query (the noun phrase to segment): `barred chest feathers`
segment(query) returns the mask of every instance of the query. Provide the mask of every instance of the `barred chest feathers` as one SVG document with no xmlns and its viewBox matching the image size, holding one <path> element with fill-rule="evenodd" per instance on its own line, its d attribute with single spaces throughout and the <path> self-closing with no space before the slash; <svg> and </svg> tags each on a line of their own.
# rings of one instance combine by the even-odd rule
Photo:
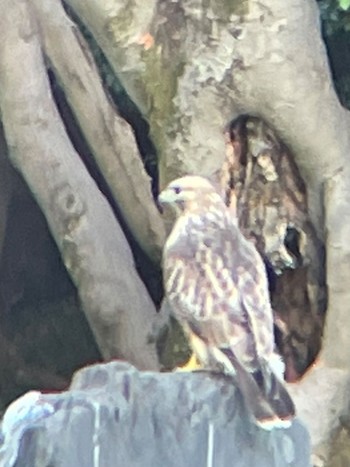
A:
<svg viewBox="0 0 350 467">
<path fill-rule="evenodd" d="M 191 257 L 200 244 L 207 239 L 210 239 L 217 235 L 219 230 L 229 227 L 233 220 L 220 213 L 220 216 L 216 211 L 208 210 L 209 211 L 198 213 L 184 213 L 177 219 L 171 232 L 166 242 L 166 249 L 168 257 L 173 255 L 185 258 Z M 231 228 L 235 228 L 232 224 Z"/>
</svg>

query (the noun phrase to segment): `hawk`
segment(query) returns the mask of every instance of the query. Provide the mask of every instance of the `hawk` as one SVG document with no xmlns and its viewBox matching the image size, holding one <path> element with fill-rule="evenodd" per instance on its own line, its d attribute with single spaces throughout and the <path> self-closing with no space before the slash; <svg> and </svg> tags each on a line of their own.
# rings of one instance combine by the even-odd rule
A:
<svg viewBox="0 0 350 467">
<path fill-rule="evenodd" d="M 238 227 L 237 222 L 219 194 L 208 180 L 198 176 L 185 176 L 170 183 L 159 195 L 159 204 L 173 206 L 178 217 L 164 247 L 163 261 L 164 284 L 167 297 L 175 316 L 184 329 L 194 353 L 202 366 L 231 376 L 240 390 L 247 408 L 253 416 L 256 423 L 266 429 L 289 426 L 295 413 L 294 405 L 283 383 L 283 364 L 279 356 L 274 353 L 273 315 L 269 299 L 268 284 L 264 264 L 254 245 L 243 236 Z"/>
</svg>

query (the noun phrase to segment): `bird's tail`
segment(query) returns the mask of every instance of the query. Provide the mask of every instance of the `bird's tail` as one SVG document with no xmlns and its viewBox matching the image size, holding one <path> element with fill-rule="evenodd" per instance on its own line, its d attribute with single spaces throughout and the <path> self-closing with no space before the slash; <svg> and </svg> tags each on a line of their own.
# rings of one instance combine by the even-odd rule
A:
<svg viewBox="0 0 350 467">
<path fill-rule="evenodd" d="M 234 378 L 243 396 L 246 407 L 255 419 L 257 424 L 263 428 L 269 430 L 273 428 L 287 428 L 291 425 L 291 421 L 295 415 L 295 409 L 294 404 L 288 392 L 283 383 L 274 373 L 267 362 L 261 362 L 261 366 L 258 371 L 251 373 L 244 368 L 237 358 L 236 359 L 231 352 L 229 358 L 235 370 Z"/>
</svg>

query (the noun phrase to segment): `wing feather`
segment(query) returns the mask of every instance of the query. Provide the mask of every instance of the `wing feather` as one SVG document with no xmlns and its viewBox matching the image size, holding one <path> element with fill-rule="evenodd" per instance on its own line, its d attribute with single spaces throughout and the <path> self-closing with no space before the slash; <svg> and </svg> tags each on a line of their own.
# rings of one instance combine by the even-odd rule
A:
<svg viewBox="0 0 350 467">
<path fill-rule="evenodd" d="M 208 202 L 206 206 L 194 205 L 202 211 L 196 211 L 193 216 L 190 211 L 185 212 L 178 219 L 164 249 L 163 265 L 165 289 L 171 306 L 176 317 L 182 325 L 199 360 L 205 365 L 228 373 L 234 378 L 242 392 L 246 404 L 259 424 L 273 426 L 285 426 L 294 415 L 294 405 L 282 383 L 275 374 L 271 364 L 274 343 L 273 320 L 265 268 L 262 259 L 252 243 L 246 240 L 223 203 L 217 203 L 216 207 Z"/>
<path fill-rule="evenodd" d="M 172 251 L 165 255 L 164 268 L 166 292 L 172 301 L 175 314 L 180 319 L 189 322 L 200 334 L 205 341 L 222 348 L 231 347 L 241 361 L 249 366 L 258 365 L 257 358 L 264 358 L 268 360 L 273 351 L 273 322 L 264 267 L 262 260 L 252 244 L 245 239 L 236 225 L 228 220 L 218 228 L 212 217 L 208 220 L 204 214 L 202 221 L 201 236 L 194 237 L 198 229 L 197 223 L 195 233 L 191 232 L 191 225 L 181 229 L 186 234 L 187 244 L 182 237 L 176 245 L 172 237 Z M 179 245 L 185 250 L 183 253 Z"/>
</svg>

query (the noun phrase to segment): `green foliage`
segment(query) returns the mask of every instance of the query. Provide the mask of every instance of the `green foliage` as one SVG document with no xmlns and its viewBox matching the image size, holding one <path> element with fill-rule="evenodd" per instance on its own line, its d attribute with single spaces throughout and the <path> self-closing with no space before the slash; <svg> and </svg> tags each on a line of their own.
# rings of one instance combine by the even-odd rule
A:
<svg viewBox="0 0 350 467">
<path fill-rule="evenodd" d="M 331 35 L 341 31 L 350 33 L 350 0 L 318 0 L 321 16 L 323 23 L 326 35 L 331 36 Z"/>
<path fill-rule="evenodd" d="M 338 0 L 338 1 L 340 8 L 344 10 L 348 10 L 350 7 L 350 0 Z"/>
</svg>

